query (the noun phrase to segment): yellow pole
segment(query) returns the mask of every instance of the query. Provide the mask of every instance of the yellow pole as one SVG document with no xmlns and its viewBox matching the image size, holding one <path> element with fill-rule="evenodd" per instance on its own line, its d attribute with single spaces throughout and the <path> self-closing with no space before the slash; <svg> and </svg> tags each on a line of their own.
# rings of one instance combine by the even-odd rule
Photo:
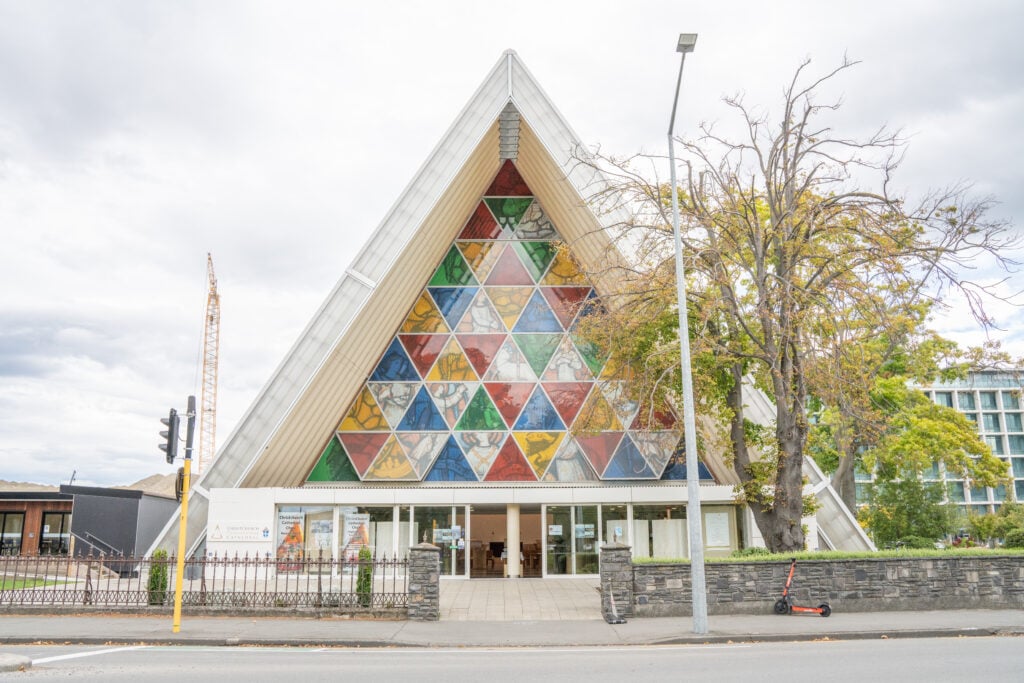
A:
<svg viewBox="0 0 1024 683">
<path fill-rule="evenodd" d="M 187 456 L 184 460 L 184 470 L 182 499 L 179 523 L 179 533 L 175 582 L 174 614 L 172 633 L 180 633 L 181 612 L 183 585 L 184 560 L 186 545 L 186 536 L 188 505 L 188 499 L 190 483 L 190 468 L 191 458 Z"/>
</svg>

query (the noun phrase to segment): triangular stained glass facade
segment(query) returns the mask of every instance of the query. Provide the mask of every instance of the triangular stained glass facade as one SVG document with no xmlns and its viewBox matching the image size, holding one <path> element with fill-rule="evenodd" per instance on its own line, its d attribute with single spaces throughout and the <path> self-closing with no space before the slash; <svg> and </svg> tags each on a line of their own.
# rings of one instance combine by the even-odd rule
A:
<svg viewBox="0 0 1024 683">
<path fill-rule="evenodd" d="M 507 159 L 465 223 L 452 229 L 453 240 L 411 306 L 363 387 L 348 406 L 339 406 L 338 434 L 318 456 L 309 481 L 514 481 L 575 482 L 606 480 L 644 480 L 679 477 L 678 457 L 672 456 L 680 433 L 673 415 L 647 413 L 626 395 L 625 385 L 611 380 L 604 357 L 573 332 L 578 319 L 600 303 L 588 279 L 513 163 Z"/>
</svg>

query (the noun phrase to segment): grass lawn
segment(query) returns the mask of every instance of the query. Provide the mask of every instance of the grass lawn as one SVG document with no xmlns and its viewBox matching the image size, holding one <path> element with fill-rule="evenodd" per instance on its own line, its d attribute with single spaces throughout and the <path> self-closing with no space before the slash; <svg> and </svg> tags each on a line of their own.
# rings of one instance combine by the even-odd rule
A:
<svg viewBox="0 0 1024 683">
<path fill-rule="evenodd" d="M 36 577 L 28 577 L 6 578 L 0 579 L 0 590 L 13 590 L 31 588 L 47 585 L 53 585 L 54 581 L 47 581 L 44 579 Z"/>
</svg>

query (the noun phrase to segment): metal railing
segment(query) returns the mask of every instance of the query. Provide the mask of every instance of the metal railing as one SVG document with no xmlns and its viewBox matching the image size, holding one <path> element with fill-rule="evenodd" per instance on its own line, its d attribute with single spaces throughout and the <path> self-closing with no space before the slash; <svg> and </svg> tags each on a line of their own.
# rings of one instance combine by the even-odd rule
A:
<svg viewBox="0 0 1024 683">
<path fill-rule="evenodd" d="M 404 609 L 408 603 L 408 559 L 377 557 L 368 560 L 354 560 L 325 557 L 280 558 L 256 556 L 211 556 L 185 560 L 184 566 L 182 604 L 187 607 L 233 610 L 264 610 L 301 608 L 334 609 L 341 611 Z M 176 557 L 157 558 L 110 555 L 95 555 L 84 557 L 19 555 L 0 557 L 0 609 L 23 606 L 125 608 L 171 606 L 174 600 Z"/>
</svg>

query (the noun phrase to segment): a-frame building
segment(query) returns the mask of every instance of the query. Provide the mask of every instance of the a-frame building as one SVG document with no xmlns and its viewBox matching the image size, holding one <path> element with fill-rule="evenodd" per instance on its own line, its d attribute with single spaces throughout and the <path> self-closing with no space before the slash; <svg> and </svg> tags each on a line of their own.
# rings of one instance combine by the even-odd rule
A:
<svg viewBox="0 0 1024 683">
<path fill-rule="evenodd" d="M 641 421 L 644 408 L 628 400 L 605 362 L 574 330 L 599 292 L 615 285 L 587 277 L 615 257 L 603 228 L 616 217 L 597 217 L 586 200 L 602 183 L 601 175 L 578 158 L 581 143 L 513 51 L 504 54 L 347 270 L 192 491 L 188 533 L 190 551 L 273 553 L 287 541 L 290 552 L 318 546 L 342 553 L 347 518 L 368 523 L 369 541 L 378 553 L 401 555 L 420 540 L 444 542 L 444 573 L 454 576 L 596 574 L 598 545 L 611 539 L 632 543 L 635 555 L 687 555 L 685 466 L 678 450 L 682 426 L 672 414 Z M 705 540 L 709 554 L 730 552 L 741 544 L 741 524 L 730 481 L 717 482 L 702 464 Z M 178 533 L 175 517 L 157 544 L 171 549 Z"/>
</svg>

